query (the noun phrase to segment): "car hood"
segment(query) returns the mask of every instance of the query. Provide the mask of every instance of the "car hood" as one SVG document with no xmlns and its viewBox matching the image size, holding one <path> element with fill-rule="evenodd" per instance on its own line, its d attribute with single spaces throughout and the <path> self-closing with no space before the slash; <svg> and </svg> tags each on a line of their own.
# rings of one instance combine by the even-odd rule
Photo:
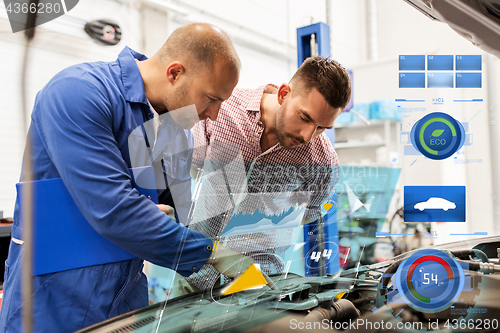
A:
<svg viewBox="0 0 500 333">
<path fill-rule="evenodd" d="M 386 270 L 393 262 L 411 255 L 416 251 L 411 251 L 381 263 L 362 266 L 340 272 L 336 274 L 319 277 L 305 277 L 294 274 L 278 275 L 271 275 L 276 284 L 277 290 L 270 290 L 267 286 L 263 289 L 247 290 L 227 296 L 221 296 L 222 286 L 197 292 L 155 304 L 145 308 L 122 315 L 79 331 L 77 333 L 124 332 L 190 332 L 194 331 L 213 332 L 245 332 L 275 322 L 300 312 L 308 312 L 322 304 L 345 295 L 367 292 L 378 293 L 381 278 Z M 448 251 L 470 249 L 478 249 L 486 253 L 491 259 L 496 257 L 496 249 L 500 247 L 500 235 L 456 242 L 428 247 Z M 476 305 L 490 308 L 489 313 L 500 313 L 495 290 L 500 289 L 500 274 L 483 275 L 482 290 L 487 289 L 491 291 L 476 298 Z M 384 306 L 379 300 L 374 309 Z M 377 311 L 378 316 L 385 316 L 385 311 L 381 314 Z M 379 317 L 373 320 L 380 321 Z"/>
<path fill-rule="evenodd" d="M 460 35 L 485 51 L 500 57 L 500 0 L 404 0 L 418 10 L 431 19 L 443 22 L 448 25 Z"/>
</svg>

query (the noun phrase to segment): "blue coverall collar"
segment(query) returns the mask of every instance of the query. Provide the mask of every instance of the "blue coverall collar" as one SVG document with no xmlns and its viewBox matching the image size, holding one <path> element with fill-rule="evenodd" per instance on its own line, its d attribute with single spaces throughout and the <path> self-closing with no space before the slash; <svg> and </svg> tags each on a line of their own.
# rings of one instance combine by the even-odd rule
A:
<svg viewBox="0 0 500 333">
<path fill-rule="evenodd" d="M 140 61 L 148 59 L 145 55 L 135 51 L 126 46 L 121 52 L 118 57 L 118 62 L 121 68 L 122 80 L 125 92 L 124 96 L 128 102 L 142 103 L 148 105 L 148 102 L 145 93 L 145 89 L 141 74 L 135 60 L 136 58 Z"/>
</svg>

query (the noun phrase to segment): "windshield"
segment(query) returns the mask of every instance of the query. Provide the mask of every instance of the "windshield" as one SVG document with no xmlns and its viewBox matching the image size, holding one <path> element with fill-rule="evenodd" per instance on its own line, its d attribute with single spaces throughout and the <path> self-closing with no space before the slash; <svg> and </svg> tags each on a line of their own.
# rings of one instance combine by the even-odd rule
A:
<svg viewBox="0 0 500 333">
<path fill-rule="evenodd" d="M 194 128 L 195 141 L 204 143 L 194 149 L 193 167 L 196 171 L 192 184 L 195 203 L 189 228 L 205 233 L 225 246 L 253 259 L 261 272 L 270 276 L 278 289 L 300 285 L 297 281 L 316 283 L 311 280 L 297 280 L 299 276 L 308 278 L 327 276 L 331 279 L 364 276 L 367 269 L 382 275 L 392 263 L 399 263 L 424 249 L 438 249 L 450 254 L 472 249 L 483 249 L 490 257 L 497 257 L 492 246 L 498 242 L 495 232 L 489 223 L 491 215 L 485 213 L 479 197 L 485 198 L 485 184 L 489 167 L 484 156 L 490 153 L 477 143 L 489 139 L 485 131 L 477 132 L 488 121 L 487 100 L 492 97 L 484 75 L 485 68 L 496 62 L 490 55 L 467 46 L 465 42 L 457 46 L 442 47 L 437 50 L 413 52 L 402 51 L 379 66 L 353 66 L 354 85 L 364 86 L 362 81 L 394 74 L 394 82 L 390 88 L 380 90 L 381 96 L 363 103 L 357 101 L 336 119 L 334 129 L 325 131 L 324 135 L 334 145 L 339 164 L 322 165 L 314 162 L 291 163 L 267 159 L 274 151 L 256 153 L 252 157 L 219 126 L 212 126 L 210 135 L 220 135 L 205 146 L 207 135 L 206 124 Z M 184 278 L 172 272 L 150 282 L 150 296 L 156 301 L 182 299 L 183 295 L 198 295 L 207 289 L 218 304 L 247 302 L 271 295 L 275 292 L 265 282 L 256 287 L 243 277 L 239 280 L 224 275 L 213 269 L 204 267 L 200 272 Z M 336 285 L 336 293 L 349 292 L 357 283 L 351 281 Z M 239 293 L 252 290 L 249 294 L 219 299 L 227 290 Z M 471 223 L 472 216 L 481 216 L 482 222 Z M 315 208 L 319 208 L 319 217 L 313 218 Z M 311 173 L 318 182 L 310 181 Z"/>
<path fill-rule="evenodd" d="M 109 332 L 196 332 L 377 331 L 370 323 L 392 322 L 397 331 L 409 331 L 396 325 L 412 323 L 411 331 L 438 329 L 457 332 L 463 319 L 498 329 L 500 277 L 500 203 L 498 94 L 500 29 L 500 0 L 441 0 L 327 1 L 323 2 L 242 0 L 215 4 L 209 1 L 65 1 L 55 4 L 6 1 L 0 5 L 0 44 L 6 51 L 0 65 L 4 79 L 0 95 L 5 111 L 0 116 L 3 162 L 0 202 L 0 251 L 6 263 L 0 293 L 0 324 L 20 330 L 23 310 L 31 307 L 36 324 L 48 331 Z M 24 46 L 25 16 L 38 8 L 51 9 L 35 20 L 37 36 Z M 200 21 L 222 40 L 207 38 L 194 41 L 187 26 Z M 22 298 L 21 289 L 33 292 L 31 301 Z M 24 228 L 24 219 L 33 220 L 34 230 Z M 21 276 L 26 266 L 34 271 Z M 349 326 L 359 319 L 364 326 Z"/>
</svg>

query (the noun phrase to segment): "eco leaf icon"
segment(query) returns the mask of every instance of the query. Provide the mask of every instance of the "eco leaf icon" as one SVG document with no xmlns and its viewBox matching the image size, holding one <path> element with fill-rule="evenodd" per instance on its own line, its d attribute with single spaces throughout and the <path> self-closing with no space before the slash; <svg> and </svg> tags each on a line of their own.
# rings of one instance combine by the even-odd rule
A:
<svg viewBox="0 0 500 333">
<path fill-rule="evenodd" d="M 433 131 L 431 135 L 433 137 L 438 137 L 442 135 L 444 131 L 444 129 L 437 129 Z"/>
</svg>

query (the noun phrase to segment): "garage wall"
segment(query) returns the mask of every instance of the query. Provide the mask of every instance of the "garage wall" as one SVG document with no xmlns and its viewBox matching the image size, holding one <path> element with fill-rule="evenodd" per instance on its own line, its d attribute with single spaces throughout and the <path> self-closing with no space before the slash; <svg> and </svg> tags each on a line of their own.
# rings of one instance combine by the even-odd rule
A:
<svg viewBox="0 0 500 333">
<path fill-rule="evenodd" d="M 122 48 L 127 45 L 150 56 L 159 48 L 174 29 L 189 22 L 210 22 L 224 29 L 232 39 L 243 64 L 239 87 L 256 87 L 263 84 L 287 82 L 296 70 L 296 28 L 313 23 L 326 20 L 325 0 L 304 1 L 300 0 L 189 0 L 165 1 L 169 7 L 147 5 L 152 1 L 120 0 L 83 0 L 67 14 L 38 28 L 32 47 L 28 83 L 28 105 L 32 106 L 36 93 L 55 74 L 64 68 L 80 62 L 101 60 L 106 61 L 114 60 Z M 22 122 L 20 91 L 21 61 L 23 54 L 23 33 L 12 34 L 2 2 L 0 2 L 0 70 L 3 78 L 0 82 L 0 171 L 0 211 L 4 211 L 4 216 L 12 216 L 15 198 L 15 185 L 18 180 L 25 141 L 25 134 Z M 364 34 L 363 19 L 364 0 L 331 0 L 332 56 L 348 67 L 363 57 L 364 41 L 359 37 Z M 123 41 L 116 47 L 105 47 L 93 43 L 82 30 L 85 22 L 102 18 L 113 19 L 122 27 Z"/>
<path fill-rule="evenodd" d="M 176 10 L 143 4 L 138 1 L 85 0 L 80 2 L 70 13 L 38 29 L 31 55 L 27 104 L 32 105 L 36 92 L 56 73 L 67 66 L 84 61 L 113 60 L 125 44 L 150 56 L 155 52 L 174 29 L 189 22 L 209 22 L 221 27 L 231 36 L 243 64 L 239 87 L 256 87 L 263 84 L 287 82 L 296 69 L 296 27 L 326 20 L 325 0 L 304 1 L 300 0 L 190 0 L 165 1 Z M 368 61 L 368 46 L 367 5 L 371 0 L 330 0 L 330 13 L 332 57 L 354 71 L 355 102 L 368 102 L 378 99 L 402 98 L 397 83 L 397 55 L 402 54 L 484 54 L 445 25 L 431 21 L 401 0 L 375 0 L 378 60 Z M 1 53 L 0 69 L 4 80 L 0 81 L 0 173 L 0 208 L 6 217 L 12 215 L 15 197 L 15 184 L 18 180 L 25 135 L 21 120 L 20 85 L 20 69 L 23 52 L 23 33 L 12 34 L 4 10 L 0 7 L 0 45 Z M 491 196 L 491 167 L 487 162 L 480 165 L 466 165 L 451 172 L 444 162 L 431 173 L 426 167 L 412 168 L 403 167 L 403 184 L 420 184 L 424 178 L 432 184 L 467 183 L 469 193 L 468 218 L 480 223 L 472 227 L 461 225 L 464 229 L 477 228 L 486 231 L 492 231 Z M 111 18 L 122 26 L 124 39 L 117 47 L 103 47 L 92 42 L 81 29 L 85 22 L 101 18 Z M 489 147 L 488 122 L 485 112 L 475 118 L 476 135 L 474 155 L 488 161 Z M 474 110 L 465 109 L 456 111 L 466 120 L 472 117 Z M 448 96 L 449 91 L 428 91 L 426 98 L 432 98 L 436 94 Z M 410 97 L 421 92 L 404 92 Z"/>
<path fill-rule="evenodd" d="M 24 41 L 22 32 L 13 34 L 5 15 L 0 17 L 0 71 L 1 75 L 0 88 L 0 209 L 5 217 L 12 216 L 16 194 L 15 185 L 18 181 L 21 167 L 21 163 L 25 142 L 25 128 L 22 121 L 21 88 L 21 68 L 24 51 Z M 91 41 L 81 29 L 72 29 L 73 25 L 83 26 L 85 21 L 103 17 L 95 12 L 96 2 L 81 1 L 79 5 L 69 13 L 44 28 L 38 29 L 30 53 L 30 60 L 27 81 L 27 103 L 31 109 L 37 92 L 59 71 L 76 63 L 101 60 L 107 61 L 114 60 L 124 45 L 112 47 L 102 47 Z M 128 7 L 113 1 L 99 1 L 99 7 L 110 13 L 107 17 L 116 20 L 124 29 L 124 35 L 127 42 L 129 14 Z M 7 14 L 2 6 L 0 13 Z"/>
<path fill-rule="evenodd" d="M 474 146 L 462 149 L 469 159 L 484 159 L 482 164 L 455 165 L 452 158 L 442 161 L 434 161 L 422 158 L 412 165 L 414 156 L 405 157 L 403 151 L 399 151 L 402 169 L 401 186 L 408 185 L 467 185 L 467 223 L 446 223 L 433 226 L 438 232 L 438 243 L 458 240 L 459 236 L 449 236 L 450 232 L 457 233 L 471 233 L 477 231 L 487 231 L 489 235 L 494 235 L 491 174 L 498 170 L 492 170 L 489 140 L 489 123 L 487 111 L 488 102 L 487 89 L 487 76 L 494 74 L 488 69 L 486 60 L 487 54 L 457 34 L 445 24 L 431 20 L 401 0 L 377 0 L 376 4 L 377 8 L 377 23 L 378 61 L 362 61 L 353 67 L 355 102 L 370 102 L 377 99 L 392 99 L 398 98 L 415 99 L 424 99 L 428 101 L 440 97 L 445 99 L 445 105 L 427 105 L 427 113 L 438 111 L 450 113 L 459 121 L 466 122 L 472 119 L 470 131 L 473 135 Z M 405 54 L 479 54 L 483 55 L 483 89 L 399 89 L 398 84 L 398 56 Z M 485 102 L 480 106 L 462 103 L 452 103 L 452 99 L 471 99 L 483 98 Z M 403 122 L 403 126 L 412 126 Z"/>
</svg>

